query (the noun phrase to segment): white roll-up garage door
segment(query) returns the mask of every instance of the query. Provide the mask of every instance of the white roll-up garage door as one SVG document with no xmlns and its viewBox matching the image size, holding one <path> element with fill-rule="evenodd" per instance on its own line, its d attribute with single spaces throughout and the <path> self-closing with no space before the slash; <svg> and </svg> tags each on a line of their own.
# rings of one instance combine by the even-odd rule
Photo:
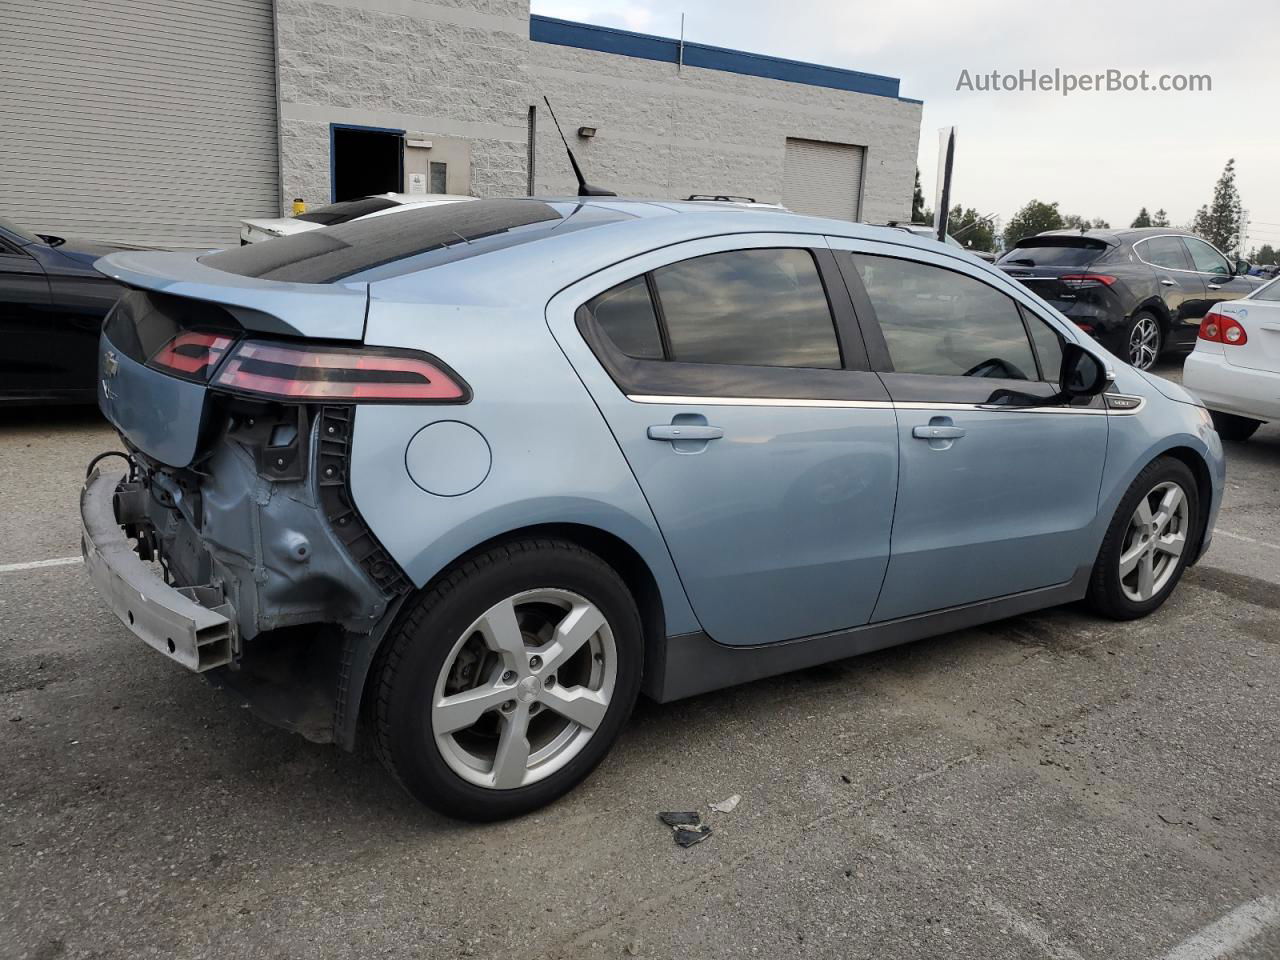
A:
<svg viewBox="0 0 1280 960">
<path fill-rule="evenodd" d="M 863 169 L 864 147 L 852 145 L 793 138 L 786 138 L 783 204 L 793 212 L 855 221 L 859 219 Z"/>
<path fill-rule="evenodd" d="M 280 215 L 272 0 L 3 0 L 0 4 L 0 214 L 38 232 L 166 246 L 212 246 L 238 243 L 238 217 Z"/>
</svg>

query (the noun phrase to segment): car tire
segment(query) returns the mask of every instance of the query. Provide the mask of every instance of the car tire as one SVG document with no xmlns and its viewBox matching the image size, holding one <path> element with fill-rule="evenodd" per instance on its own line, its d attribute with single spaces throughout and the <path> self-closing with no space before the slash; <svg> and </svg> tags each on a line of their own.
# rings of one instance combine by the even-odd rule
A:
<svg viewBox="0 0 1280 960">
<path fill-rule="evenodd" d="M 1211 416 L 1216 430 L 1222 439 L 1235 442 L 1247 441 L 1256 431 L 1262 425 L 1262 421 L 1216 411 L 1210 411 Z"/>
<path fill-rule="evenodd" d="M 1126 360 L 1137 369 L 1150 370 L 1159 358 L 1165 344 L 1164 330 L 1158 317 L 1148 310 L 1139 310 L 1134 313 L 1125 329 Z"/>
<path fill-rule="evenodd" d="M 1167 456 L 1154 461 L 1139 473 L 1120 502 L 1106 534 L 1093 569 L 1086 600 L 1097 613 L 1119 621 L 1144 617 L 1160 607 L 1174 590 L 1200 541 L 1200 503 L 1195 477 L 1185 463 Z M 1176 488 L 1178 496 L 1168 495 Z"/>
<path fill-rule="evenodd" d="M 439 576 L 408 604 L 380 649 L 372 680 L 371 716 L 375 751 L 399 783 L 420 802 L 450 817 L 490 822 L 527 813 L 555 800 L 581 782 L 604 757 L 630 715 L 639 691 L 643 664 L 643 632 L 635 601 L 620 576 L 598 556 L 572 543 L 552 538 L 512 541 L 469 556 Z"/>
</svg>

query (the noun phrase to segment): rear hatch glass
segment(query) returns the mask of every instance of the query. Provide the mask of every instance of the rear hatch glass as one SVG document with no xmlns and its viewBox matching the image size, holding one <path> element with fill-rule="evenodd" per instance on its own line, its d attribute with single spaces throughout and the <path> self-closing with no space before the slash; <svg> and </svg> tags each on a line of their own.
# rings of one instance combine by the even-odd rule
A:
<svg viewBox="0 0 1280 960">
<path fill-rule="evenodd" d="M 380 196 L 372 196 L 330 204 L 298 215 L 294 219 L 326 226 L 339 224 L 398 205 L 394 200 Z"/>
<path fill-rule="evenodd" d="M 1038 236 L 1021 240 L 997 261 L 997 266 L 1006 273 L 1064 312 L 1082 301 L 1091 301 L 1102 291 L 1089 288 L 1082 290 L 1079 284 L 1070 285 L 1061 281 L 1060 277 L 1085 274 L 1112 246 L 1102 239 L 1083 236 Z"/>
<path fill-rule="evenodd" d="M 206 255 L 199 262 L 222 271 L 266 280 L 318 284 L 342 281 L 373 282 L 508 247 L 603 224 L 632 219 L 630 214 L 593 205 L 522 199 L 494 199 L 410 209 L 387 216 L 373 217 Z"/>
<path fill-rule="evenodd" d="M 1045 236 L 1022 239 L 999 259 L 998 265 L 1002 267 L 1036 267 L 1047 266 L 1070 267 L 1084 267 L 1090 265 L 1109 249 L 1110 244 L 1098 238 L 1086 237 Z"/>
</svg>

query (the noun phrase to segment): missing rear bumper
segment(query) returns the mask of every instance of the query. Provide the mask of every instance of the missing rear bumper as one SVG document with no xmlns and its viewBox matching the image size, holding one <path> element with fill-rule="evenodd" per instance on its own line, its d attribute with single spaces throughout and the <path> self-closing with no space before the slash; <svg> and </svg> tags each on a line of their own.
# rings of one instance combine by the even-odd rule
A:
<svg viewBox="0 0 1280 960">
<path fill-rule="evenodd" d="M 86 566 L 100 596 L 126 627 L 150 646 L 193 671 L 202 672 L 231 663 L 236 642 L 235 612 L 220 588 L 209 585 L 178 588 L 166 584 L 138 557 L 117 521 L 112 503 L 119 478 L 92 470 L 81 492 L 82 552 Z"/>
</svg>

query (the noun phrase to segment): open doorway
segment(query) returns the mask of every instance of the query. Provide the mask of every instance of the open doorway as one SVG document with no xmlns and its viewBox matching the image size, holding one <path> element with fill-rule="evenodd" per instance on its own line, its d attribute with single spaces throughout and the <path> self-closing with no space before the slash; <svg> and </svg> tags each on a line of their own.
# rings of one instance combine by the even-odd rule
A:
<svg viewBox="0 0 1280 960">
<path fill-rule="evenodd" d="M 331 176 L 333 201 L 342 201 L 385 192 L 403 192 L 403 169 L 404 131 L 400 130 L 331 124 Z"/>
</svg>

